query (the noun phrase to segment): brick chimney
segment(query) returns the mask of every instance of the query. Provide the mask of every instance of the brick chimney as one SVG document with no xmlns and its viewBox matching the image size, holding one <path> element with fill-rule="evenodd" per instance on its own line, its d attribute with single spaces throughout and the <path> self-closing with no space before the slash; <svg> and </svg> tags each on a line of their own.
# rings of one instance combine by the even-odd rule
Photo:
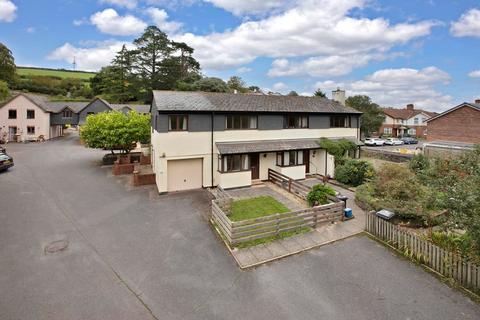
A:
<svg viewBox="0 0 480 320">
<path fill-rule="evenodd" d="M 337 90 L 332 91 L 332 98 L 333 100 L 338 102 L 344 106 L 345 106 L 346 97 L 345 92 L 345 90 L 341 90 L 340 88 L 335 89 Z"/>
<path fill-rule="evenodd" d="M 414 104 L 407 104 L 406 109 L 409 110 L 414 110 Z"/>
<path fill-rule="evenodd" d="M 480 99 L 476 99 L 475 102 L 475 104 L 480 104 Z"/>
</svg>

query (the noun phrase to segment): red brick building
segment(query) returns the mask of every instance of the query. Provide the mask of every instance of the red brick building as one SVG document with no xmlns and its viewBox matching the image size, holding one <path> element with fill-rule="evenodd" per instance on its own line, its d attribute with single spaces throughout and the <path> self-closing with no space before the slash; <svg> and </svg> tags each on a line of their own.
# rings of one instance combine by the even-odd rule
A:
<svg viewBox="0 0 480 320">
<path fill-rule="evenodd" d="M 438 115 L 427 120 L 428 135 L 427 138 L 428 141 L 441 141 L 458 142 L 476 144 L 480 143 L 480 100 L 477 100 L 473 103 L 463 103 Z"/>
<path fill-rule="evenodd" d="M 378 134 L 381 136 L 390 136 L 394 137 L 411 136 L 419 138 L 426 138 L 427 132 L 427 126 L 426 121 L 432 117 L 436 116 L 436 113 L 427 111 L 420 109 L 415 109 L 414 104 L 408 104 L 405 109 L 385 108 L 383 110 L 385 116 L 385 120 L 379 130 Z"/>
</svg>

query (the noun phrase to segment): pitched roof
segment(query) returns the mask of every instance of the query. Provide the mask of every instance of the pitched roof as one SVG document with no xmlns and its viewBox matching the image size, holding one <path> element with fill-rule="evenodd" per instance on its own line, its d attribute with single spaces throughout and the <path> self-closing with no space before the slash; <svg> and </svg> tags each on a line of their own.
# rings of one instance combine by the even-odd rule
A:
<svg viewBox="0 0 480 320">
<path fill-rule="evenodd" d="M 258 95 L 243 94 L 223 93 L 197 92 L 165 91 L 153 91 L 154 101 L 157 110 L 164 111 L 211 111 L 234 112 L 286 112 L 309 113 L 341 113 L 360 114 L 362 113 L 352 108 L 346 107 L 335 101 L 329 99 L 316 97 L 288 96 Z"/>
<path fill-rule="evenodd" d="M 51 112 L 56 113 L 60 112 L 68 106 L 73 112 L 77 112 L 89 103 L 87 102 L 80 102 L 62 101 L 58 101 L 52 102 L 48 96 L 41 95 L 28 93 L 19 93 L 8 100 L 1 105 L 1 106 L 5 105 L 19 96 L 23 96 L 33 103 L 46 112 Z"/>
<path fill-rule="evenodd" d="M 111 108 L 115 110 L 120 111 L 124 108 L 128 108 L 132 110 L 134 110 L 140 113 L 149 113 L 150 111 L 150 105 L 136 104 L 110 104 Z"/>
<path fill-rule="evenodd" d="M 310 138 L 308 139 L 288 139 L 266 140 L 226 142 L 217 142 L 216 145 L 220 154 L 224 155 L 227 154 L 236 154 L 258 152 L 286 151 L 293 150 L 316 149 L 320 148 L 320 139 L 314 139 Z M 362 143 L 355 138 L 357 137 L 335 137 L 328 139 L 336 140 L 344 138 L 349 140 L 358 145 L 362 145 Z"/>
<path fill-rule="evenodd" d="M 433 112 L 426 111 L 421 109 L 415 109 L 411 110 L 407 109 L 385 108 L 384 107 L 383 111 L 385 114 L 393 118 L 406 120 L 411 118 L 419 114 L 425 114 L 430 117 L 433 117 L 437 115 L 437 113 Z"/>
<path fill-rule="evenodd" d="M 438 114 L 431 118 L 426 121 L 429 122 L 443 116 L 460 108 L 465 106 L 473 108 L 479 111 L 480 111 L 480 104 L 476 103 L 471 103 L 465 102 L 458 105 L 456 106 L 443 112 L 443 113 Z"/>
</svg>

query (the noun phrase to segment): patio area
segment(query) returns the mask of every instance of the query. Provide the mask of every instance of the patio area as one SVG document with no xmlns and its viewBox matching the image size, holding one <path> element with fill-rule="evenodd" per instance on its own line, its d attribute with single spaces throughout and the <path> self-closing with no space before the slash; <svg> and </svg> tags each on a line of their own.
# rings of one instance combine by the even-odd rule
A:
<svg viewBox="0 0 480 320">
<path fill-rule="evenodd" d="M 363 232 L 365 224 L 365 212 L 354 203 L 355 194 L 348 190 L 334 185 L 328 184 L 335 190 L 348 197 L 347 203 L 347 207 L 352 208 L 355 218 L 347 221 L 321 224 L 310 232 L 263 244 L 241 249 L 235 248 L 229 250 L 240 268 L 244 269 L 253 267 L 331 243 L 356 235 Z M 244 188 L 228 190 L 227 193 L 231 196 L 237 199 L 256 197 L 266 195 L 271 196 L 292 210 L 300 210 L 307 207 L 306 202 L 274 185 L 268 182 L 260 185 Z M 310 187 L 317 184 L 322 183 L 322 181 L 316 178 L 309 178 L 300 182 Z"/>
</svg>

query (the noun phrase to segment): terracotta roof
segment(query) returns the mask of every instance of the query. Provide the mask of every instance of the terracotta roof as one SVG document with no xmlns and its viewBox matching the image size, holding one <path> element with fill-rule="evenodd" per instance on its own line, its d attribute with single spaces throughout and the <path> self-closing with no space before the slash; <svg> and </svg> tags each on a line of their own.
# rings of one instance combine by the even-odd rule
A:
<svg viewBox="0 0 480 320">
<path fill-rule="evenodd" d="M 187 111 L 209 111 L 232 112 L 287 112 L 310 113 L 339 113 L 360 114 L 362 113 L 352 108 L 346 107 L 335 101 L 329 99 L 316 97 L 288 96 L 260 95 L 243 94 L 221 93 L 199 92 L 164 91 L 153 91 L 154 99 L 157 110 L 178 112 Z"/>
<path fill-rule="evenodd" d="M 425 114 L 430 117 L 433 117 L 437 115 L 437 113 L 433 112 L 426 111 L 421 109 L 416 109 L 410 110 L 406 109 L 386 108 L 384 108 L 383 111 L 385 114 L 393 118 L 406 120 L 411 118 L 417 115 L 422 113 Z"/>
</svg>

